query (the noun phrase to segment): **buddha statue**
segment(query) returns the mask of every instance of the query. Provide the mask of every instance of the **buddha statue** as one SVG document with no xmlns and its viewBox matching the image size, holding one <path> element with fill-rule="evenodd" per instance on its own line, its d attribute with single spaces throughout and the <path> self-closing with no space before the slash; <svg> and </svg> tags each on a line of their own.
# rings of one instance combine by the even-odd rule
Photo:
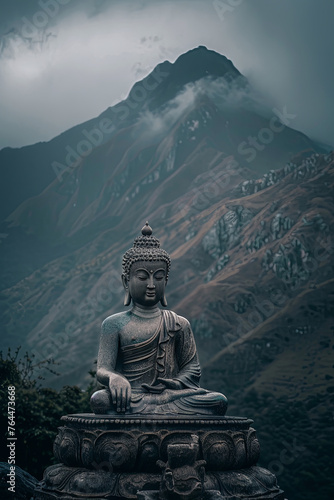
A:
<svg viewBox="0 0 334 500">
<path fill-rule="evenodd" d="M 225 414 L 227 406 L 227 398 L 222 394 L 200 388 L 199 383 L 201 372 L 193 333 L 189 322 L 184 318 L 171 311 L 159 308 L 158 304 L 165 308 L 167 304 L 165 292 L 171 261 L 167 252 L 161 248 L 159 240 L 153 236 L 151 227 L 146 223 L 142 230 L 142 235 L 136 238 L 132 247 L 124 255 L 122 265 L 123 271 L 122 280 L 125 291 L 124 306 L 132 305 L 131 310 L 111 315 L 103 321 L 99 347 L 97 366 L 97 379 L 105 387 L 95 392 L 91 398 L 91 406 L 95 414 L 160 415 L 168 416 L 173 415 L 201 415 L 208 416 Z"/>
<path fill-rule="evenodd" d="M 97 378 L 103 387 L 91 396 L 91 405 L 94 413 L 71 414 L 61 417 L 62 424 L 54 443 L 54 451 L 57 463 L 47 468 L 34 493 L 34 500 L 58 499 L 109 498 L 124 500 L 190 500 L 259 499 L 283 500 L 285 496 L 278 486 L 275 476 L 267 470 L 256 466 L 259 455 L 259 445 L 255 430 L 250 426 L 253 421 L 245 417 L 226 417 L 227 400 L 224 395 L 206 390 L 199 386 L 200 369 L 193 332 L 187 320 L 167 309 L 165 290 L 170 269 L 171 259 L 167 252 L 160 248 L 159 240 L 152 235 L 152 230 L 146 222 L 141 235 L 135 239 L 133 246 L 124 254 L 122 280 L 125 291 L 125 306 L 133 305 L 131 309 L 110 316 L 103 321 L 98 357 Z"/>
</svg>

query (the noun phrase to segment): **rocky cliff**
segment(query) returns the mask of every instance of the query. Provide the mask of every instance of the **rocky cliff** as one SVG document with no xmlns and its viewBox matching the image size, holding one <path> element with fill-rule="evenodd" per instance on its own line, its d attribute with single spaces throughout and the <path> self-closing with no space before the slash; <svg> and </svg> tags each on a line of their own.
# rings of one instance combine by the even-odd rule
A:
<svg viewBox="0 0 334 500">
<path fill-rule="evenodd" d="M 173 260 L 167 292 L 169 307 L 190 320 L 194 330 L 203 369 L 203 386 L 224 392 L 230 399 L 230 413 L 247 414 L 254 418 L 264 442 L 263 466 L 281 467 L 290 482 L 302 468 L 310 492 L 318 499 L 311 483 L 314 475 L 325 476 L 329 451 L 326 427 L 331 424 L 334 392 L 332 367 L 333 331 L 333 154 L 324 154 L 308 137 L 292 129 L 293 117 L 287 110 L 268 109 L 247 81 L 225 57 L 201 47 L 182 56 L 173 64 L 165 62 L 134 86 L 126 100 L 107 110 L 98 118 L 61 135 L 56 157 L 49 151 L 46 163 L 37 167 L 52 170 L 53 180 L 42 182 L 33 194 L 30 187 L 11 204 L 13 209 L 2 225 L 3 289 L 1 295 L 3 348 L 22 344 L 39 359 L 53 357 L 59 364 L 60 376 L 47 378 L 48 385 L 85 384 L 87 373 L 96 358 L 100 324 L 107 315 L 122 309 L 121 257 L 147 219 Z M 316 469 L 312 469 L 310 429 L 317 430 L 319 451 Z M 296 435 L 299 440 L 287 459 L 286 442 L 292 446 Z M 16 190 L 11 180 L 6 190 Z M 272 424 L 277 431 L 271 441 Z M 288 494 L 290 488 L 280 480 Z"/>
</svg>

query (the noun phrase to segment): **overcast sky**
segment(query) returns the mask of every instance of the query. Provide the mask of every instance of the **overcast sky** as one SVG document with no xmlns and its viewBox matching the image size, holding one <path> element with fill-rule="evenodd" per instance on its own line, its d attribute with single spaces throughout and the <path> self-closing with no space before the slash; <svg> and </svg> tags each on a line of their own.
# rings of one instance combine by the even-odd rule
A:
<svg viewBox="0 0 334 500">
<path fill-rule="evenodd" d="M 153 69 L 155 65 L 167 59 L 172 62 L 181 54 L 202 44 L 228 57 L 253 85 L 267 96 L 269 102 L 296 115 L 293 126 L 314 138 L 334 145 L 334 109 L 333 100 L 334 76 L 334 48 L 333 35 L 334 1 L 330 0 L 9 0 L 0 3 L 0 148 L 7 146 L 17 147 L 51 139 L 68 128 L 98 115 L 109 106 L 125 98 L 132 85 Z"/>
</svg>

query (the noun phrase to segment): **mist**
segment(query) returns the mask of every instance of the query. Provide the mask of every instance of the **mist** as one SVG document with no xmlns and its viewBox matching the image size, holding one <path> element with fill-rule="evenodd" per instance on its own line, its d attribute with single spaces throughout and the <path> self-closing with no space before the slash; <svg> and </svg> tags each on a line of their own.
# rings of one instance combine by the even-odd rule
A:
<svg viewBox="0 0 334 500">
<path fill-rule="evenodd" d="M 174 62 L 179 55 L 199 45 L 203 45 L 226 56 L 263 96 L 264 101 L 278 107 L 287 106 L 290 112 L 296 114 L 295 127 L 319 141 L 333 144 L 334 120 L 332 92 L 334 81 L 334 51 L 331 39 L 334 4 L 325 0 L 295 0 L 291 2 L 284 0 L 258 0 L 234 2 L 207 2 L 203 0 L 117 1 L 110 2 L 87 0 L 49 0 L 49 15 L 45 5 L 48 1 L 30 2 L 15 0 L 1 7 L 0 38 L 0 109 L 2 118 L 0 124 L 0 148 L 7 146 L 16 147 L 49 140 L 72 126 L 94 117 L 126 97 L 134 83 L 150 72 L 159 63 L 165 60 Z"/>
</svg>

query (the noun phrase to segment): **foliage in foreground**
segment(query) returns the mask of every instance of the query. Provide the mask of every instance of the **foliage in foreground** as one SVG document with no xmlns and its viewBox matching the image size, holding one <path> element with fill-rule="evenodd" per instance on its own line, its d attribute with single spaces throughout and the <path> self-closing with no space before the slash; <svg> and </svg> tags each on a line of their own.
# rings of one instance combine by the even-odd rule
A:
<svg viewBox="0 0 334 500">
<path fill-rule="evenodd" d="M 8 423 L 8 386 L 15 386 L 15 410 L 16 464 L 37 478 L 41 479 L 45 468 L 55 462 L 53 455 L 53 442 L 57 434 L 61 416 L 72 413 L 90 412 L 89 400 L 95 386 L 94 372 L 90 372 L 93 381 L 85 391 L 76 386 L 65 386 L 59 391 L 41 386 L 42 375 L 36 375 L 44 369 L 52 371 L 54 364 L 51 360 L 35 363 L 34 356 L 27 353 L 21 358 L 19 347 L 13 355 L 9 348 L 6 358 L 0 351 L 0 375 L 1 379 L 0 394 L 0 421 L 1 429 L 7 429 Z M 1 461 L 7 462 L 8 458 L 7 438 L 8 434 L 4 431 L 1 436 Z"/>
<path fill-rule="evenodd" d="M 332 498 L 333 484 L 332 468 L 334 452 L 333 428 L 334 386 L 330 385 L 326 395 L 316 393 L 303 401 L 291 400 L 268 393 L 261 394 L 254 390 L 231 390 L 229 415 L 234 414 L 246 415 L 254 418 L 261 445 L 261 456 L 259 464 L 275 473 L 279 483 L 288 498 L 302 500 L 328 500 Z M 0 352 L 0 374 L 1 378 L 0 397 L 0 422 L 3 429 L 7 429 L 7 417 L 8 385 L 14 385 L 16 389 L 16 464 L 37 478 L 41 480 L 44 469 L 55 462 L 52 449 L 61 416 L 70 413 L 90 412 L 89 402 L 90 396 L 95 389 L 95 373 L 91 371 L 92 381 L 88 388 L 84 391 L 77 387 L 65 386 L 60 391 L 40 386 L 37 370 L 44 368 L 52 370 L 52 362 L 34 363 L 34 359 L 27 354 L 20 360 L 18 350 L 13 354 L 9 351 L 5 359 Z M 6 462 L 8 458 L 6 443 L 6 434 L 2 432 L 1 455 L 0 460 Z"/>
</svg>

